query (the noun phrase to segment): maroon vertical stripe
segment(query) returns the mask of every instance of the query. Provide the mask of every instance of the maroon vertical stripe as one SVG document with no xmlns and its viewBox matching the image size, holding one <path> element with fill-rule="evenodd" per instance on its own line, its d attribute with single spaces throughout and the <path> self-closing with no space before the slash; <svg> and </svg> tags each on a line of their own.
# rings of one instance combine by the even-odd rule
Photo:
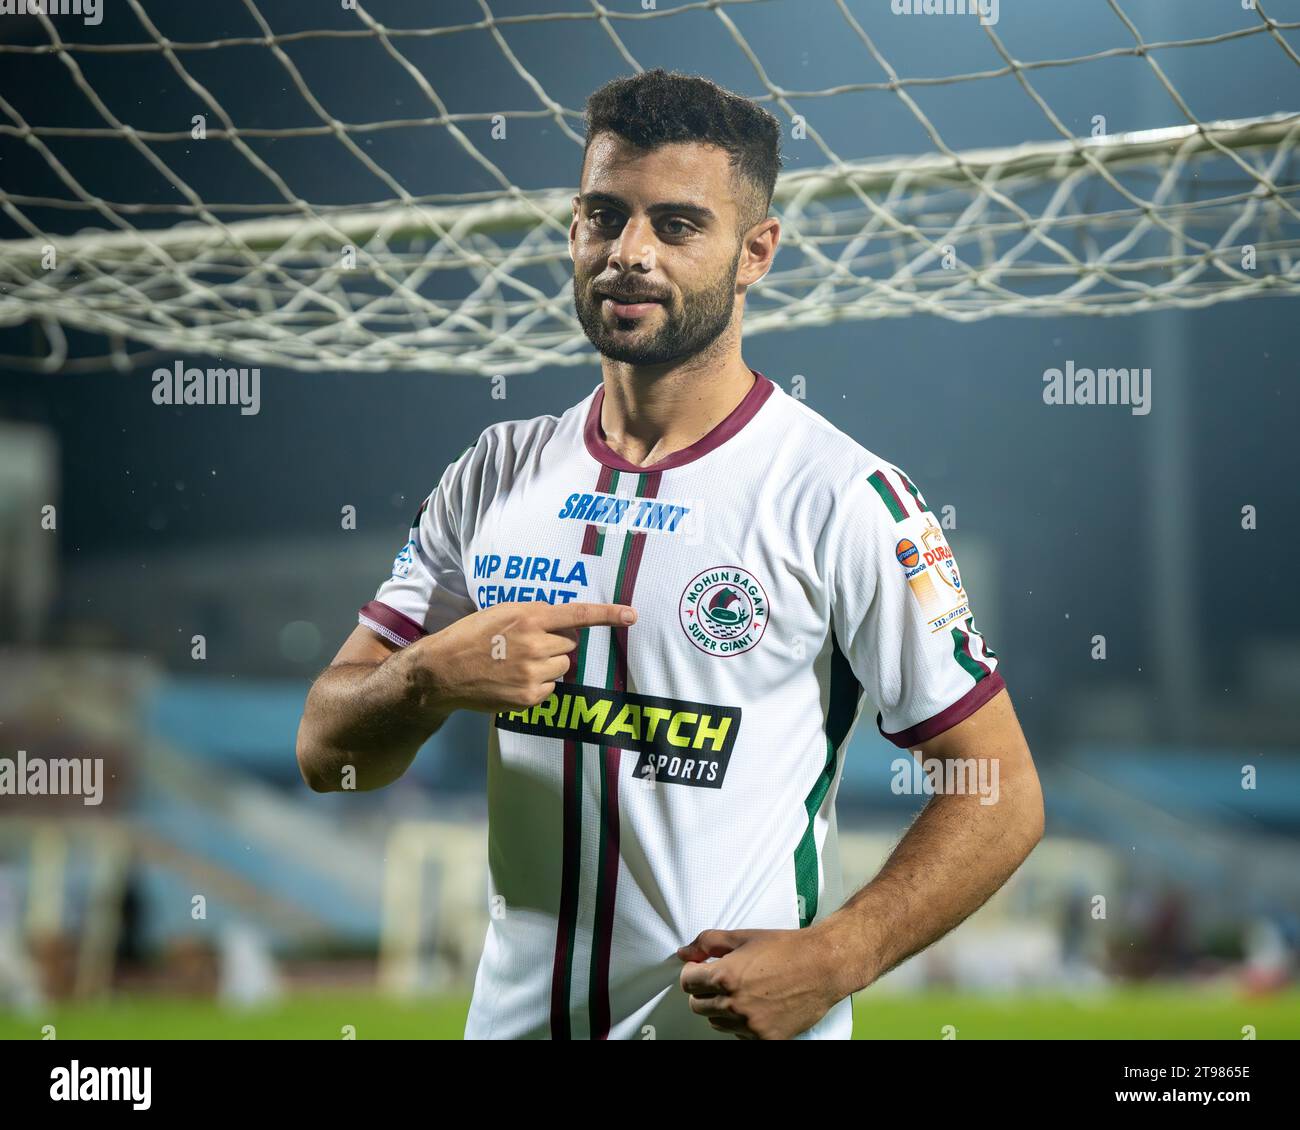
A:
<svg viewBox="0 0 1300 1130">
<path fill-rule="evenodd" d="M 572 1038 L 569 1007 L 568 976 L 570 957 L 570 931 L 567 925 L 577 917 L 578 883 L 581 849 L 579 810 L 579 791 L 581 784 L 577 772 L 577 743 L 566 740 L 563 744 L 563 853 L 560 907 L 552 975 L 551 1000 L 551 1033 L 553 1039 L 568 1040 Z"/>
<path fill-rule="evenodd" d="M 991 668 L 983 660 L 978 657 L 974 656 L 971 646 L 971 636 L 965 631 L 959 628 L 957 630 L 961 638 L 961 644 L 963 652 L 972 662 L 980 667 L 987 676 L 991 672 Z"/>
<path fill-rule="evenodd" d="M 899 476 L 904 485 L 917 501 L 918 505 L 924 509 L 928 509 L 927 505 L 914 485 L 901 470 L 896 470 Z"/>
<path fill-rule="evenodd" d="M 594 524 L 588 523 L 585 528 L 581 552 L 588 555 L 595 554 L 598 543 L 600 528 Z M 602 464 L 595 489 L 599 492 L 604 493 L 610 491 L 615 470 Z"/>
<path fill-rule="evenodd" d="M 621 749 L 602 747 L 606 784 L 604 820 L 605 838 L 602 874 L 598 876 L 597 917 L 595 924 L 595 979 L 590 1006 L 593 1039 L 607 1039 L 610 1027 L 609 973 L 620 849 L 620 820 L 619 797 Z M 614 603 L 631 603 L 643 555 L 646 536 L 643 531 L 629 534 L 632 540 L 620 590 L 614 594 Z M 624 692 L 627 688 L 627 627 L 615 627 L 611 641 L 616 650 L 613 689 Z M 656 498 L 662 479 L 662 471 L 643 475 L 643 485 L 637 497 Z"/>
<path fill-rule="evenodd" d="M 567 740 L 563 745 L 563 784 L 562 801 L 563 819 L 561 893 L 552 976 L 550 1013 L 552 1039 L 572 1039 L 570 1010 L 571 944 L 577 913 L 581 859 L 581 830 L 580 791 L 583 785 L 578 773 L 580 745 Z M 598 526 L 586 524 L 580 552 L 594 556 L 600 543 Z M 609 490 L 616 472 L 612 468 L 601 466 L 595 489 L 601 493 Z M 579 647 L 570 652 L 566 680 L 576 682 Z"/>
<path fill-rule="evenodd" d="M 615 594 L 615 603 L 630 603 L 643 556 L 646 536 L 643 532 L 631 533 L 632 541 L 624 574 L 622 594 Z M 614 690 L 626 691 L 628 626 L 618 626 L 613 629 L 614 641 L 617 652 Z M 661 483 L 662 471 L 645 475 L 643 488 L 637 497 L 656 498 Z"/>
<path fill-rule="evenodd" d="M 566 740 L 563 744 L 563 783 L 562 798 L 563 818 L 561 896 L 552 976 L 551 999 L 551 1033 L 553 1039 L 568 1040 L 572 1039 L 569 1005 L 569 971 L 571 963 L 569 923 L 576 918 L 579 889 L 579 874 L 581 854 L 579 791 L 581 784 L 577 773 L 578 743 Z M 569 654 L 568 681 L 575 681 L 578 648 Z"/>
<path fill-rule="evenodd" d="M 909 512 L 902 498 L 895 490 L 885 474 L 880 469 L 867 478 L 879 483 L 887 490 L 894 500 L 899 510 L 906 517 Z"/>
<path fill-rule="evenodd" d="M 619 773 L 621 761 L 621 749 L 601 747 L 606 782 L 604 822 L 605 837 L 602 873 L 598 876 L 597 915 L 594 942 L 597 948 L 595 959 L 595 981 L 590 1007 L 592 1039 L 607 1040 L 611 1024 L 609 990 L 609 974 L 614 910 L 620 853 Z"/>
</svg>

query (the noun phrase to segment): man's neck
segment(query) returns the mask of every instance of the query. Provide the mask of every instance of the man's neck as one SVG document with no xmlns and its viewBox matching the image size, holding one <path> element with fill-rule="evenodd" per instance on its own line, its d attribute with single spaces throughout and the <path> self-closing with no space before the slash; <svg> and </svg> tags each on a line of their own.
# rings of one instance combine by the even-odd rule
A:
<svg viewBox="0 0 1300 1130">
<path fill-rule="evenodd" d="M 621 457 L 639 466 L 654 464 L 702 439 L 740 404 L 752 388 L 755 378 L 737 352 L 722 365 L 694 360 L 672 367 L 638 367 L 610 361 L 603 362 L 604 398 L 600 417 L 606 444 Z"/>
</svg>

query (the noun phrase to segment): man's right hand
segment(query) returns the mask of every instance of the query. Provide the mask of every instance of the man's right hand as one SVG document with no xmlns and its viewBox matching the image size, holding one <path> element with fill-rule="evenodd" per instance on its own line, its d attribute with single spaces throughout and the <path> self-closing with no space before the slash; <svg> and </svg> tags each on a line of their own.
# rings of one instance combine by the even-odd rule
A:
<svg viewBox="0 0 1300 1130">
<path fill-rule="evenodd" d="M 577 631 L 592 627 L 626 627 L 636 622 L 636 611 L 627 605 L 574 602 L 555 606 L 547 603 L 503 603 L 472 613 L 442 631 L 418 640 L 397 655 L 420 696 L 442 715 L 458 708 L 491 713 L 530 707 L 545 700 L 570 668 L 569 654 L 577 647 Z"/>
</svg>

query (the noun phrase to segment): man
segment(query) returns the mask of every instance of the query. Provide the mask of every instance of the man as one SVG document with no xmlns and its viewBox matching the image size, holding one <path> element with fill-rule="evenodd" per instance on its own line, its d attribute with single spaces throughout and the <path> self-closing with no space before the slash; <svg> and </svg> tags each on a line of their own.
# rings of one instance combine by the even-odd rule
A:
<svg viewBox="0 0 1300 1130">
<path fill-rule="evenodd" d="M 569 234 L 577 317 L 602 358 L 603 384 L 561 415 L 494 424 L 449 468 L 421 508 L 392 576 L 361 611 L 359 626 L 311 690 L 298 738 L 298 763 L 314 789 L 338 789 L 347 771 L 367 790 L 394 781 L 452 710 L 492 712 L 488 746 L 490 921 L 466 1030 L 467 1038 L 848 1038 L 852 994 L 959 923 L 1001 886 L 1043 834 L 1040 787 L 993 654 L 975 628 L 962 580 L 941 529 L 910 480 L 743 363 L 740 347 L 744 295 L 770 269 L 781 227 L 768 213 L 779 164 L 779 125 L 765 110 L 702 79 L 656 71 L 608 84 L 588 100 L 586 151 Z M 842 905 L 834 807 L 846 743 L 864 706 L 890 740 L 926 759 L 996 763 L 997 804 L 968 791 L 934 795 L 875 880 Z"/>
</svg>

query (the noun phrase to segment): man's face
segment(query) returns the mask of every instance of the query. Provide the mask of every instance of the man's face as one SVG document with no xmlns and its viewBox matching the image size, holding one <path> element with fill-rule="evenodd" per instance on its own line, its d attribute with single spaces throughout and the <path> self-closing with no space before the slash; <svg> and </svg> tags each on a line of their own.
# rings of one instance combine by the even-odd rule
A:
<svg viewBox="0 0 1300 1130">
<path fill-rule="evenodd" d="M 717 340 L 730 324 L 736 309 L 737 269 L 743 246 L 737 236 L 738 202 L 728 155 L 722 149 L 694 143 L 673 143 L 647 152 L 608 132 L 596 136 L 588 151 L 579 195 L 575 201 L 569 241 L 574 264 L 574 298 L 579 321 L 592 344 L 605 358 L 637 365 L 662 365 L 698 354 Z"/>
</svg>

